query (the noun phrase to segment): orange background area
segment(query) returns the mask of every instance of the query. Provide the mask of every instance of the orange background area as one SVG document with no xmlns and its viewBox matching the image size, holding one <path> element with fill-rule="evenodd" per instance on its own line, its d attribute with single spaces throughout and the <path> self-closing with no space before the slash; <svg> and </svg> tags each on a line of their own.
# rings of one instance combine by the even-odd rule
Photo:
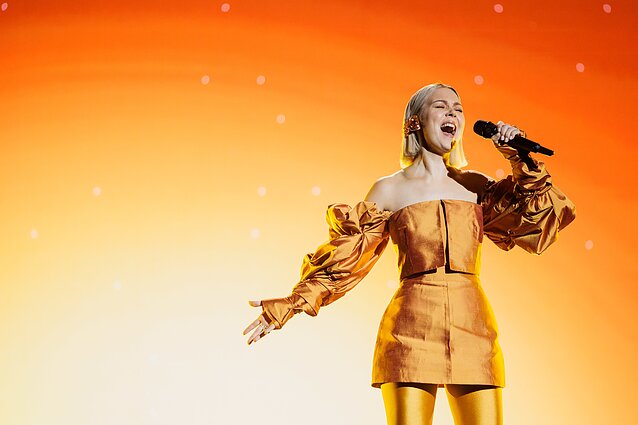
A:
<svg viewBox="0 0 638 425">
<path fill-rule="evenodd" d="M 438 80 L 458 88 L 469 124 L 463 140 L 470 167 L 494 176 L 509 172 L 507 161 L 488 142 L 470 132 L 476 119 L 511 122 L 526 130 L 530 138 L 557 151 L 553 157 L 542 157 L 555 182 L 577 205 L 577 219 L 541 257 L 519 250 L 504 252 L 484 241 L 482 281 L 498 320 L 506 366 L 505 421 L 510 424 L 637 424 L 635 407 L 638 273 L 632 265 L 637 248 L 635 166 L 638 149 L 631 136 L 638 95 L 637 2 L 612 1 L 610 14 L 596 1 L 504 1 L 502 14 L 488 1 L 433 2 L 401 1 L 233 1 L 226 13 L 220 1 L 63 1 L 9 1 L 0 13 L 0 144 L 0 259 L 0 421 L 3 425 L 62 424 L 219 424 L 224 423 L 385 424 L 381 392 L 369 386 L 373 345 L 379 320 L 397 285 L 396 258 L 390 247 L 368 277 L 347 296 L 321 311 L 317 318 L 300 315 L 250 348 L 241 332 L 260 312 L 246 301 L 287 295 L 297 279 L 302 257 L 326 239 L 325 210 L 330 203 L 361 201 L 374 181 L 399 169 L 402 116 L 406 101 L 419 87 Z M 440 389 L 434 424 L 453 424 L 444 393 Z"/>
</svg>

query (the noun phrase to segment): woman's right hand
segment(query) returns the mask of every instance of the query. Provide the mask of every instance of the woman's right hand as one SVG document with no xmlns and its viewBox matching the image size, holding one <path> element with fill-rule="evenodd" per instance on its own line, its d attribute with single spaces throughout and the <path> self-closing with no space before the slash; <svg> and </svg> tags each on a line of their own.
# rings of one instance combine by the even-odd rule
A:
<svg viewBox="0 0 638 425">
<path fill-rule="evenodd" d="M 255 330 L 248 340 L 249 345 L 254 342 L 258 341 L 259 339 L 275 329 L 275 323 L 268 323 L 263 313 L 243 331 L 243 335 L 245 335 L 255 328 Z M 261 306 L 261 301 L 249 301 L 249 304 L 254 307 L 258 307 Z"/>
</svg>

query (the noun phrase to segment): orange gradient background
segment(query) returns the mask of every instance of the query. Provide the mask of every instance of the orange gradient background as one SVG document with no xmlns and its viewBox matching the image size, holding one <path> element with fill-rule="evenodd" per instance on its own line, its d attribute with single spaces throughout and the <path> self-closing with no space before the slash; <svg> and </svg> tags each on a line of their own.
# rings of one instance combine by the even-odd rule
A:
<svg viewBox="0 0 638 425">
<path fill-rule="evenodd" d="M 287 295 L 297 280 L 302 257 L 327 239 L 324 213 L 329 203 L 361 201 L 376 178 L 398 171 L 403 108 L 412 93 L 425 84 L 440 81 L 455 86 L 461 95 L 468 123 L 463 144 L 471 167 L 496 177 L 509 172 L 508 164 L 489 142 L 470 132 L 475 119 L 503 120 L 524 128 L 531 138 L 557 151 L 553 157 L 541 157 L 559 187 L 577 204 L 577 218 L 543 256 L 532 256 L 518 248 L 507 253 L 484 241 L 482 281 L 498 320 L 505 360 L 507 387 L 503 390 L 505 421 L 509 424 L 635 424 L 638 277 L 633 261 L 637 251 L 634 123 L 638 97 L 637 4 L 631 0 L 613 1 L 608 9 L 596 1 L 502 1 L 500 14 L 492 1 L 431 2 L 427 1 L 241 1 L 228 3 L 205 1 L 15 1 L 2 2 L 0 89 L 0 212 L 0 423 L 4 425 L 132 424 L 385 424 L 381 392 L 370 386 L 372 352 L 379 320 L 397 285 L 396 258 L 391 247 L 360 286 L 313 318 L 301 314 L 253 346 L 241 332 L 260 312 L 246 301 Z M 453 424 L 443 389 L 439 391 L 434 424 Z"/>
</svg>

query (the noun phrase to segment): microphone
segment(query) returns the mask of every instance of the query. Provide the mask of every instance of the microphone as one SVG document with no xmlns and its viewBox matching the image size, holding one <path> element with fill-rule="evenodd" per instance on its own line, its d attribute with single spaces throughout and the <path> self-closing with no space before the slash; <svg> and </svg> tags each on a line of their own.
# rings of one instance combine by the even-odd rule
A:
<svg viewBox="0 0 638 425">
<path fill-rule="evenodd" d="M 515 148 L 520 151 L 533 152 L 543 154 L 550 156 L 554 154 L 554 151 L 544 147 L 537 143 L 527 139 L 517 134 L 514 138 L 505 143 L 510 146 Z M 473 127 L 475 133 L 485 138 L 491 138 L 494 134 L 498 133 L 498 126 L 489 121 L 477 120 Z"/>
</svg>

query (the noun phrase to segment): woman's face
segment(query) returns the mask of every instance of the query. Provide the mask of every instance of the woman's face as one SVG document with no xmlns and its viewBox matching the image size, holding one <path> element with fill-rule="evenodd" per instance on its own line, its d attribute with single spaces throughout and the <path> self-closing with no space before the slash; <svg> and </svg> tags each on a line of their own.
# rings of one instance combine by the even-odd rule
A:
<svg viewBox="0 0 638 425">
<path fill-rule="evenodd" d="M 435 153 L 442 155 L 450 151 L 456 142 L 461 139 L 464 129 L 465 121 L 462 106 L 459 98 L 455 92 L 448 88 L 436 88 L 427 99 L 420 114 L 424 135 L 428 145 L 427 149 Z"/>
</svg>

